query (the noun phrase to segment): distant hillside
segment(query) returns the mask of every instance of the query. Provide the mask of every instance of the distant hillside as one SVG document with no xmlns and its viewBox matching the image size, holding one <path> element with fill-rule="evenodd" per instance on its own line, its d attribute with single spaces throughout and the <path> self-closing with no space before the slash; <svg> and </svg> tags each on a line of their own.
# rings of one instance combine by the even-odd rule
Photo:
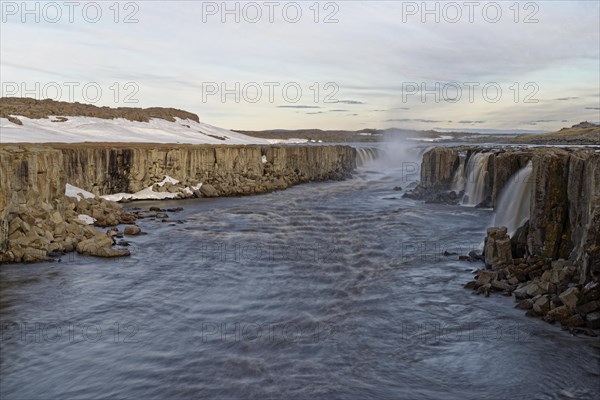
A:
<svg viewBox="0 0 600 400">
<path fill-rule="evenodd" d="M 50 100 L 51 99 L 39 100 L 28 98 L 4 97 L 0 99 L 0 118 L 7 118 L 14 123 L 20 125 L 20 120 L 11 116 L 23 116 L 32 119 L 43 119 L 49 116 L 61 116 L 66 117 L 73 116 L 94 117 L 102 119 L 110 119 L 123 118 L 131 121 L 146 122 L 153 118 L 162 119 L 171 122 L 175 122 L 175 118 L 188 119 L 199 122 L 199 117 L 195 114 L 185 111 L 173 108 L 162 108 L 158 107 L 146 108 L 124 107 L 110 108 L 112 107 L 99 107 L 91 104 L 73 103 Z"/>
<path fill-rule="evenodd" d="M 563 128 L 557 132 L 533 135 L 519 135 L 509 139 L 507 141 L 511 143 L 546 144 L 554 144 L 558 145 L 563 144 L 575 144 L 600 145 L 600 125 L 585 121 L 568 128 Z"/>
<path fill-rule="evenodd" d="M 234 130 L 245 135 L 259 138 L 272 139 L 290 139 L 294 138 L 310 140 L 321 140 L 324 142 L 333 142 L 337 143 L 352 142 L 374 142 L 383 141 L 385 137 L 391 137 L 429 141 L 438 140 L 460 139 L 480 135 L 476 133 L 458 132 L 439 132 L 434 130 L 422 131 L 396 128 L 380 129 L 368 128 L 354 131 L 348 130 L 333 130 L 305 129 L 291 130 L 277 129 L 257 131 Z"/>
</svg>

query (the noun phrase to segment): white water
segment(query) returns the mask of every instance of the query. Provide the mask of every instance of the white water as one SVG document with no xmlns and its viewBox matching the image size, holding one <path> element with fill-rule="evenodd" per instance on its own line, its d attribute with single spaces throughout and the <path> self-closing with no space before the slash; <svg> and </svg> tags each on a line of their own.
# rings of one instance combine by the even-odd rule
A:
<svg viewBox="0 0 600 400">
<path fill-rule="evenodd" d="M 489 158 L 492 153 L 476 153 L 469 158 L 467 165 L 467 179 L 465 191 L 465 196 L 463 197 L 462 204 L 468 206 L 475 206 L 482 202 L 485 198 L 485 185 L 487 174 L 487 167 Z"/>
<path fill-rule="evenodd" d="M 530 217 L 530 205 L 532 182 L 531 173 L 532 175 L 532 164 L 530 160 L 527 165 L 515 173 L 510 179 L 503 189 L 498 200 L 495 214 L 494 214 L 492 226 L 506 226 L 508 231 L 509 235 L 513 235 L 519 227 L 523 225 Z"/>
<path fill-rule="evenodd" d="M 364 165 L 372 162 L 378 158 L 379 154 L 379 150 L 375 148 L 370 148 L 356 147 L 357 155 L 356 162 L 357 166 L 364 166 Z"/>
<path fill-rule="evenodd" d="M 456 192 L 457 194 L 461 191 L 465 189 L 465 171 L 464 173 L 465 167 L 465 157 L 461 156 L 459 158 L 459 166 L 456 171 L 453 180 L 452 186 L 452 190 Z"/>
</svg>

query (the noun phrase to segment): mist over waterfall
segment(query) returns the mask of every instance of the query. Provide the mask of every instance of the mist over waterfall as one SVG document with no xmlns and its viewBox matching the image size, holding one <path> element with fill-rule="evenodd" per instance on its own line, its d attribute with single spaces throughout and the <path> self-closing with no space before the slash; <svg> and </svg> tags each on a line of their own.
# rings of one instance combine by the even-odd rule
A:
<svg viewBox="0 0 600 400">
<path fill-rule="evenodd" d="M 527 165 L 518 171 L 511 177 L 509 182 L 503 189 L 498 200 L 492 226 L 506 226 L 508 231 L 509 235 L 513 235 L 519 227 L 523 225 L 530 217 L 530 205 L 532 182 L 531 174 L 533 169 L 531 160 Z"/>
<path fill-rule="evenodd" d="M 485 191 L 488 160 L 492 153 L 476 153 L 470 157 L 467 164 L 466 175 L 467 176 L 466 181 L 465 194 L 462 200 L 462 204 L 468 206 L 476 206 L 485 200 Z"/>
</svg>

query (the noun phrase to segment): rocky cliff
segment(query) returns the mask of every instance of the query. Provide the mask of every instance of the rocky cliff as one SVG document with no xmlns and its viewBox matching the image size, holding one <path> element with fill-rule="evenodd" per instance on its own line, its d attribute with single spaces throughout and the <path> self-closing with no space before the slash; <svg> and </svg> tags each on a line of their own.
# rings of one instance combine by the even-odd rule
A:
<svg viewBox="0 0 600 400">
<path fill-rule="evenodd" d="M 407 197 L 451 204 L 467 203 L 469 196 L 483 200 L 475 205 L 495 208 L 496 214 L 512 215 L 524 211 L 526 221 L 510 237 L 507 227 L 490 227 L 484 242 L 483 260 L 487 266 L 477 271 L 475 279 L 465 286 L 487 295 L 493 290 L 515 295 L 520 307 L 527 310 L 528 315 L 539 317 L 549 322 L 559 322 L 574 333 L 582 332 L 596 337 L 600 325 L 600 151 L 592 148 L 513 148 L 493 149 L 466 147 L 434 148 L 423 155 L 421 182 Z M 515 177 L 528 180 L 525 185 L 515 181 Z M 503 202 L 507 197 L 522 203 Z M 480 257 L 476 255 L 466 257 L 474 261 Z M 517 189 L 526 193 L 506 193 Z"/>
<path fill-rule="evenodd" d="M 525 148 L 511 147 L 495 149 L 464 147 L 443 147 L 431 149 L 423 155 L 420 184 L 407 197 L 434 202 L 457 204 L 470 195 L 469 191 L 482 191 L 484 200 L 476 205 L 486 207 L 496 207 L 501 192 L 513 176 L 531 160 L 534 171 L 531 176 L 528 232 L 526 238 L 528 254 L 555 259 L 562 258 L 576 260 L 580 266 L 581 281 L 589 279 L 591 274 L 600 275 L 600 240 L 598 236 L 600 212 L 600 151 L 588 148 Z M 477 153 L 486 157 L 474 157 Z"/>
<path fill-rule="evenodd" d="M 76 218 L 82 210 L 90 210 L 100 226 L 108 226 L 120 223 L 132 223 L 131 218 L 109 202 L 90 205 L 88 201 L 75 201 L 65 198 L 65 185 L 68 183 L 98 195 L 138 191 L 159 181 L 168 175 L 188 186 L 203 183 L 213 196 L 247 195 L 267 192 L 304 182 L 343 179 L 351 174 L 356 165 L 356 151 L 348 146 L 274 146 L 180 145 L 105 143 L 57 144 L 0 145 L 0 261 L 32 261 L 45 258 L 51 251 L 71 251 L 83 239 L 93 239 L 94 232 Z M 34 243 L 35 252 L 28 254 L 29 243 Z"/>
</svg>

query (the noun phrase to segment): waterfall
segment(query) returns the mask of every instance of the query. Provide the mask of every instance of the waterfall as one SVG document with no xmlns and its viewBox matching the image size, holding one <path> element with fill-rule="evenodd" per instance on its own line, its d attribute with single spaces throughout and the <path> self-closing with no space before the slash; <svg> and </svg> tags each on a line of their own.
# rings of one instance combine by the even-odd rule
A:
<svg viewBox="0 0 600 400">
<path fill-rule="evenodd" d="M 464 173 L 465 165 L 465 157 L 459 155 L 459 166 L 456 171 L 453 180 L 451 190 L 455 191 L 457 194 L 465 189 L 465 171 Z"/>
<path fill-rule="evenodd" d="M 498 200 L 492 226 L 506 226 L 509 235 L 513 235 L 519 227 L 523 225 L 530 217 L 530 204 L 532 184 L 532 163 L 530 160 L 527 165 L 515 173 L 502 190 Z"/>
<path fill-rule="evenodd" d="M 476 153 L 469 158 L 466 172 L 467 178 L 465 193 L 462 202 L 463 205 L 471 206 L 475 206 L 485 200 L 485 195 L 486 183 L 488 160 L 492 153 Z"/>
<path fill-rule="evenodd" d="M 357 155 L 357 166 L 363 166 L 377 159 L 379 155 L 379 150 L 375 148 L 370 148 L 356 147 Z"/>
</svg>

